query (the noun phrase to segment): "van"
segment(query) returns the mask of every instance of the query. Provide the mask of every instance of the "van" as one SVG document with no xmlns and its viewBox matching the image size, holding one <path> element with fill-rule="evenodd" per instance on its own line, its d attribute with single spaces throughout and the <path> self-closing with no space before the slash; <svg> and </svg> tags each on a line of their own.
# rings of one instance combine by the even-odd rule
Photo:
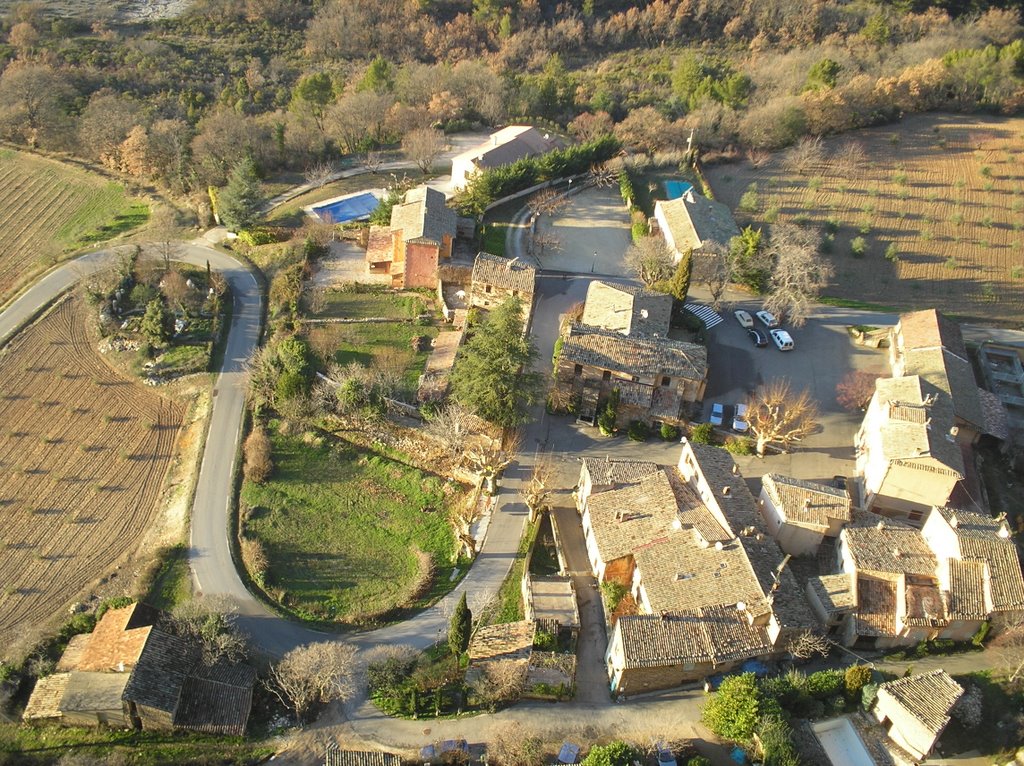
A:
<svg viewBox="0 0 1024 766">
<path fill-rule="evenodd" d="M 779 329 L 770 330 L 770 334 L 776 346 L 782 351 L 789 351 L 793 350 L 794 346 L 793 340 L 787 331 Z"/>
</svg>

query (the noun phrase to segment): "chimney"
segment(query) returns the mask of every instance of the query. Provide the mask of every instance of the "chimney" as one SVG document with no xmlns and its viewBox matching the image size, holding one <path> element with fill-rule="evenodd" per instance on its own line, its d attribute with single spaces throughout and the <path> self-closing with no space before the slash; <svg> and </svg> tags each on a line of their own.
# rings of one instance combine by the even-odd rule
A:
<svg viewBox="0 0 1024 766">
<path fill-rule="evenodd" d="M 885 523 L 883 520 L 879 520 L 876 526 L 876 530 L 882 531 L 886 529 Z"/>
<path fill-rule="evenodd" d="M 806 510 L 810 509 L 812 502 L 810 496 L 806 496 L 804 500 L 803 506 L 804 510 Z"/>
<path fill-rule="evenodd" d="M 722 493 L 723 497 L 729 497 L 731 494 L 731 488 L 730 486 L 726 486 L 722 489 Z"/>
<path fill-rule="evenodd" d="M 716 541 L 714 546 L 716 550 L 716 551 L 720 551 L 724 550 L 724 544 L 720 541 Z"/>
<path fill-rule="evenodd" d="M 959 522 L 956 516 L 957 515 L 952 515 L 949 522 L 951 527 L 954 529 L 958 528 Z"/>
<path fill-rule="evenodd" d="M 668 621 L 669 613 L 667 610 L 661 610 L 660 615 L 662 622 L 666 622 Z"/>
<path fill-rule="evenodd" d="M 739 469 L 738 464 L 734 463 L 733 464 L 731 470 L 732 474 L 735 475 L 739 475 Z"/>
</svg>

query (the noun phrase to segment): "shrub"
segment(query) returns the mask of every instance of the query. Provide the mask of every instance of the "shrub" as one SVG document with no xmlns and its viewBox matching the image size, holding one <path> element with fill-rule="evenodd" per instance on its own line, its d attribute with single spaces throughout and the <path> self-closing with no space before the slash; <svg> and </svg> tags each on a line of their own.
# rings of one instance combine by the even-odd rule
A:
<svg viewBox="0 0 1024 766">
<path fill-rule="evenodd" d="M 690 432 L 690 440 L 697 444 L 711 444 L 714 432 L 714 427 L 709 423 L 700 423 L 691 427 Z"/>
<path fill-rule="evenodd" d="M 253 247 L 269 244 L 281 241 L 280 235 L 280 231 L 269 227 L 256 227 L 243 230 L 238 233 L 238 239 L 248 246 Z"/>
<path fill-rule="evenodd" d="M 598 427 L 603 435 L 610 435 L 614 433 L 617 420 L 617 411 L 619 400 L 619 389 L 613 389 L 605 406 L 600 413 L 597 420 Z"/>
<path fill-rule="evenodd" d="M 982 623 L 977 631 L 971 639 L 972 643 L 976 646 L 983 646 L 985 639 L 986 639 L 991 628 L 991 624 L 987 621 Z"/>
<path fill-rule="evenodd" d="M 863 257 L 867 251 L 867 244 L 864 238 L 860 236 L 857 236 L 851 241 L 850 248 L 851 255 L 858 258 Z"/>
<path fill-rule="evenodd" d="M 627 434 L 630 440 L 639 442 L 646 441 L 650 434 L 650 429 L 647 423 L 637 420 L 635 420 L 630 423 Z"/>
<path fill-rule="evenodd" d="M 679 437 L 679 431 L 678 427 L 667 423 L 663 423 L 660 428 L 660 435 L 663 440 L 668 441 L 676 441 Z"/>
<path fill-rule="evenodd" d="M 762 755 L 762 762 L 764 766 L 800 766 L 801 761 L 792 742 L 792 732 L 790 726 L 782 716 L 766 715 L 759 721 L 757 729 Z"/>
<path fill-rule="evenodd" d="M 693 757 L 687 762 L 687 766 L 712 766 L 712 762 L 704 756 L 699 755 Z"/>
<path fill-rule="evenodd" d="M 837 670 L 823 670 L 813 673 L 807 677 L 805 689 L 809 695 L 817 699 L 826 699 L 843 690 L 845 683 L 845 675 L 843 671 Z"/>
<path fill-rule="evenodd" d="M 729 437 L 724 446 L 727 451 L 734 455 L 747 456 L 755 453 L 751 439 L 744 437 Z"/>
<path fill-rule="evenodd" d="M 243 473 L 246 479 L 260 485 L 267 480 L 273 471 L 271 444 L 263 425 L 255 424 L 243 447 L 244 460 Z"/>
<path fill-rule="evenodd" d="M 759 207 L 759 200 L 757 182 L 750 184 L 740 199 L 738 207 L 740 211 L 751 214 L 756 213 Z"/>
<path fill-rule="evenodd" d="M 844 683 L 847 696 L 851 699 L 857 699 L 859 696 L 864 686 L 871 682 L 872 672 L 870 667 L 863 665 L 854 665 L 847 668 L 844 674 Z"/>
<path fill-rule="evenodd" d="M 582 766 L 630 766 L 641 757 L 639 752 L 629 744 L 621 741 L 614 741 L 606 745 L 596 745 L 591 748 L 587 755 L 582 761 Z"/>
<path fill-rule="evenodd" d="M 628 588 L 620 583 L 613 581 L 605 581 L 601 583 L 600 588 L 605 605 L 609 612 L 614 612 L 617 608 L 622 599 L 628 592 Z"/>
<path fill-rule="evenodd" d="M 869 683 L 864 685 L 862 689 L 861 700 L 862 707 L 866 710 L 870 710 L 877 696 L 879 685 L 875 683 Z"/>
<path fill-rule="evenodd" d="M 638 242 L 649 235 L 649 223 L 645 220 L 632 222 L 631 231 L 632 239 L 634 242 Z"/>
<path fill-rule="evenodd" d="M 702 711 L 702 720 L 715 733 L 728 739 L 745 741 L 750 739 L 761 717 L 761 700 L 754 673 L 726 677 L 715 694 L 706 703 Z"/>
<path fill-rule="evenodd" d="M 889 261 L 896 264 L 899 260 L 899 246 L 894 242 L 890 242 L 885 251 L 884 257 Z"/>
</svg>

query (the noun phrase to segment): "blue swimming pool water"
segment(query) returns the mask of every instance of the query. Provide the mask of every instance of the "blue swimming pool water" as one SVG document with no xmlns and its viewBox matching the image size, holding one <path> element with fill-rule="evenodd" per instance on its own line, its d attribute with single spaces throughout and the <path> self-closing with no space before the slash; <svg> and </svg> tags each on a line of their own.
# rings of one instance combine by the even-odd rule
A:
<svg viewBox="0 0 1024 766">
<path fill-rule="evenodd" d="M 666 195 L 669 200 L 675 199 L 681 197 L 693 188 L 692 184 L 688 182 L 677 180 L 668 180 L 663 182 Z"/>
<path fill-rule="evenodd" d="M 379 204 L 379 199 L 369 192 L 325 205 L 313 207 L 313 212 L 326 222 L 333 223 L 342 223 L 368 217 Z"/>
</svg>

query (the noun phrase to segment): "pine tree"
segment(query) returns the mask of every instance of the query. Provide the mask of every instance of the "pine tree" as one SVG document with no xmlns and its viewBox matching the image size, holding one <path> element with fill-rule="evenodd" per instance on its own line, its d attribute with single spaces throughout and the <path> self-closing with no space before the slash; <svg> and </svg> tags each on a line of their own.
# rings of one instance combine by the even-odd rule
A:
<svg viewBox="0 0 1024 766">
<path fill-rule="evenodd" d="M 230 173 L 227 185 L 217 194 L 218 214 L 222 223 L 233 232 L 250 228 L 256 223 L 259 217 L 259 207 L 261 199 L 261 184 L 258 177 L 255 164 L 251 157 L 246 157 L 235 165 Z"/>
<path fill-rule="evenodd" d="M 147 304 L 146 310 L 140 325 L 140 330 L 142 334 L 151 345 L 161 345 L 169 339 L 173 317 L 167 309 L 160 298 L 155 298 Z"/>
<path fill-rule="evenodd" d="M 488 315 L 484 322 L 476 327 L 472 337 L 458 358 L 451 377 L 454 396 L 458 401 L 471 409 L 479 416 L 499 426 L 514 428 L 530 420 L 528 409 L 538 401 L 541 379 L 537 373 L 528 371 L 537 351 L 529 339 L 523 335 L 523 306 L 517 298 L 510 298 Z"/>
<path fill-rule="evenodd" d="M 472 625 L 472 615 L 469 609 L 465 592 L 464 591 L 451 617 L 448 638 L 449 646 L 453 654 L 458 655 L 464 652 L 468 649 Z"/>
</svg>

